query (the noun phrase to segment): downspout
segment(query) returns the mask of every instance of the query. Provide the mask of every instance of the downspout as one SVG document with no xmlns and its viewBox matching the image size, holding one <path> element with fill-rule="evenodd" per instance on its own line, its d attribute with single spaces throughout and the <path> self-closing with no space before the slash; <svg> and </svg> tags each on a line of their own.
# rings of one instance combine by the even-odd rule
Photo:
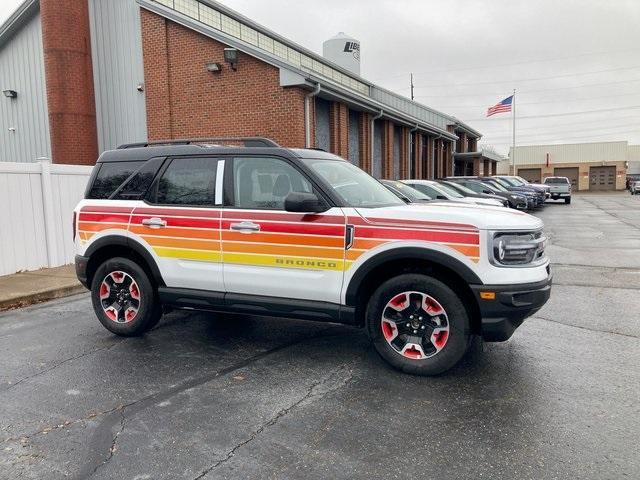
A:
<svg viewBox="0 0 640 480">
<path fill-rule="evenodd" d="M 370 159 L 370 171 L 369 173 L 373 174 L 374 157 L 375 139 L 375 131 L 374 129 L 375 121 L 383 117 L 384 112 L 382 108 L 376 116 L 371 118 L 370 125 L 370 150 L 371 154 Z"/>
<path fill-rule="evenodd" d="M 415 144 L 413 134 L 419 131 L 419 126 L 417 123 L 416 126 L 412 129 L 410 131 L 409 154 L 409 158 L 410 166 L 414 166 L 414 161 L 413 157 L 414 147 Z M 414 177 L 411 179 L 415 179 L 415 174 L 416 172 L 412 169 L 414 168 L 410 168 L 410 177 Z"/>
<path fill-rule="evenodd" d="M 315 89 L 311 92 L 305 95 L 304 104 L 304 112 L 305 144 L 305 148 L 311 148 L 311 128 L 310 107 L 310 103 L 311 99 L 315 97 L 320 93 L 321 89 L 320 83 L 317 83 Z"/>
</svg>

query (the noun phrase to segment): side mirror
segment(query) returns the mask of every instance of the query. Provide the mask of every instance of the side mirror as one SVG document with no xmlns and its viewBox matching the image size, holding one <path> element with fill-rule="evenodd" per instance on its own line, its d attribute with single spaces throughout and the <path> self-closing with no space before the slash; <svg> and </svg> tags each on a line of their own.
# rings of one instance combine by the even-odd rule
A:
<svg viewBox="0 0 640 480">
<path fill-rule="evenodd" d="M 313 193 L 293 192 L 288 194 L 284 201 L 285 210 L 289 212 L 304 213 L 320 213 L 328 210 L 328 206 Z"/>
</svg>

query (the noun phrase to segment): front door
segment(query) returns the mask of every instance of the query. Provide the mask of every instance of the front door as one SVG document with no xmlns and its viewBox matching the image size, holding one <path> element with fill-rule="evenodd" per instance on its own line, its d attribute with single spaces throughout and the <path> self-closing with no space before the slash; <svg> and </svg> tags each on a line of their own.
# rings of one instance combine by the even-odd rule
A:
<svg viewBox="0 0 640 480">
<path fill-rule="evenodd" d="M 227 162 L 225 183 L 232 186 L 225 193 L 227 197 L 221 223 L 225 286 L 227 292 L 232 293 L 339 303 L 344 269 L 346 217 L 340 208 L 334 207 L 320 214 L 291 213 L 284 210 L 284 200 L 290 192 L 315 192 L 311 182 L 291 163 L 283 158 L 254 156 L 256 157 L 239 157 Z"/>
</svg>

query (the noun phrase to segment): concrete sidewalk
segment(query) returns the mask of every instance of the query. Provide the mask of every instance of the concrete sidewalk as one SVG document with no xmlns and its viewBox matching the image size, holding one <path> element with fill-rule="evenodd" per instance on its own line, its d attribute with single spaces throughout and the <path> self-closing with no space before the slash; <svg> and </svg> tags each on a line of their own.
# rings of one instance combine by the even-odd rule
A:
<svg viewBox="0 0 640 480">
<path fill-rule="evenodd" d="M 15 308 L 79 293 L 86 291 L 78 281 L 75 274 L 74 266 L 71 265 L 28 272 L 23 272 L 0 277 L 0 311 Z"/>
</svg>

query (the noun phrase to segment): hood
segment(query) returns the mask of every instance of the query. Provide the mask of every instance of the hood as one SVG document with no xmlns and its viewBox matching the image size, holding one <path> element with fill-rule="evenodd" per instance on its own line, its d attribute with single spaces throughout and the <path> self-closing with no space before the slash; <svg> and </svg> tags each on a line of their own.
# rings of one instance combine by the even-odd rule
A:
<svg viewBox="0 0 640 480">
<path fill-rule="evenodd" d="M 357 212 L 367 221 L 376 225 L 402 225 L 405 220 L 407 226 L 416 221 L 440 222 L 476 228 L 482 230 L 535 230 L 543 227 L 543 222 L 538 218 L 516 210 L 506 208 L 458 203 L 419 204 L 415 204 L 377 208 L 356 208 Z"/>
</svg>

